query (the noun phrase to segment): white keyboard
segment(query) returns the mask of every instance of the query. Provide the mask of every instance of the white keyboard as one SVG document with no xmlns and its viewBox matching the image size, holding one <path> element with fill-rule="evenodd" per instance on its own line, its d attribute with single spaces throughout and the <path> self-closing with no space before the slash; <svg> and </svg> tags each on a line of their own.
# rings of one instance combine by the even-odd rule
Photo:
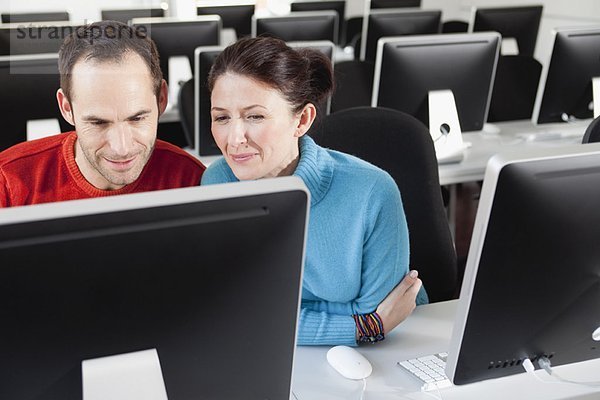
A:
<svg viewBox="0 0 600 400">
<path fill-rule="evenodd" d="M 421 391 L 427 391 L 434 390 L 452 386 L 452 383 L 446 375 L 444 370 L 446 365 L 447 353 L 438 353 L 436 354 L 402 361 L 397 363 L 400 367 L 407 371 L 421 382 Z"/>
</svg>

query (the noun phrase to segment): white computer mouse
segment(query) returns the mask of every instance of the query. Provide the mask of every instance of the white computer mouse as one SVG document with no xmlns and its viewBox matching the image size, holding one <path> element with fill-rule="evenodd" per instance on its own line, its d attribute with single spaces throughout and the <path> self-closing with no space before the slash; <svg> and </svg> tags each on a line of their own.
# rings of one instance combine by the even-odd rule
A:
<svg viewBox="0 0 600 400">
<path fill-rule="evenodd" d="M 361 354 L 356 350 L 347 346 L 334 346 L 327 353 L 327 359 L 330 365 L 345 378 L 357 380 L 367 378 L 372 373 L 372 367 L 369 361 Z"/>
</svg>

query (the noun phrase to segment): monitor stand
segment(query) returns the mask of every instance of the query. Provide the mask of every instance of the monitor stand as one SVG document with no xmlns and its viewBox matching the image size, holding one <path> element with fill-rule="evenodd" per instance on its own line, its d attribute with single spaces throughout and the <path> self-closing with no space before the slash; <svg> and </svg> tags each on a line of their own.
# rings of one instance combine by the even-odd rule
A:
<svg viewBox="0 0 600 400">
<path fill-rule="evenodd" d="M 429 115 L 429 128 L 434 144 L 438 161 L 439 164 L 457 162 L 462 161 L 465 146 L 462 139 L 462 134 L 454 97 L 451 90 L 436 90 L 434 91 L 429 91 L 428 97 Z"/>
<path fill-rule="evenodd" d="M 600 76 L 598 77 L 593 77 L 592 80 L 592 90 L 593 114 L 593 118 L 598 118 L 600 115 Z"/>
<path fill-rule="evenodd" d="M 153 349 L 104 357 L 82 361 L 82 372 L 83 400 L 167 400 L 167 396 L 157 351 Z"/>
<path fill-rule="evenodd" d="M 193 77 L 190 63 L 187 56 L 173 56 L 168 58 L 169 76 L 169 80 L 168 84 L 169 88 L 169 104 L 174 106 L 177 105 L 179 90 L 183 84 Z"/>
<path fill-rule="evenodd" d="M 503 37 L 501 43 L 501 47 L 500 54 L 503 56 L 515 55 L 519 55 L 520 54 L 519 50 L 518 43 L 514 37 Z"/>
</svg>

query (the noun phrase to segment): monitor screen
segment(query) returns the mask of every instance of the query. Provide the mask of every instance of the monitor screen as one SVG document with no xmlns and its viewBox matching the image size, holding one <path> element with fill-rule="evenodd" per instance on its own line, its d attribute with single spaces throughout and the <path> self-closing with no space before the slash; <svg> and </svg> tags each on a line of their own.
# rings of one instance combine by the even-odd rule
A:
<svg viewBox="0 0 600 400">
<path fill-rule="evenodd" d="M 572 363 L 600 357 L 600 347 L 592 335 L 600 329 L 600 248 L 597 243 L 600 232 L 600 144 L 545 148 L 533 150 L 528 149 L 495 156 L 489 161 L 483 183 L 448 355 L 447 374 L 455 384 L 464 384 L 524 372 L 522 364 L 527 357 L 537 366 L 536 360 L 543 356 L 549 358 L 553 365 Z"/>
<path fill-rule="evenodd" d="M 238 38 L 251 35 L 251 23 L 255 8 L 254 2 L 250 3 L 244 4 L 238 4 L 234 3 L 230 5 L 201 5 L 197 7 L 197 15 L 219 15 L 222 20 L 223 28 L 233 28 L 236 32 Z"/>
<path fill-rule="evenodd" d="M 542 5 L 537 6 L 504 7 L 494 8 L 474 8 L 471 23 L 471 32 L 484 31 L 496 31 L 500 33 L 503 38 L 514 38 L 517 43 L 520 56 L 521 55 L 533 56 L 543 9 Z"/>
<path fill-rule="evenodd" d="M 549 62 L 545 64 L 541 75 L 532 118 L 535 123 L 567 122 L 574 119 L 588 119 L 593 117 L 593 95 L 592 86 L 593 78 L 600 78 L 600 26 L 557 29 L 553 33 L 554 40 Z M 596 97 L 595 102 L 600 102 Z"/>
<path fill-rule="evenodd" d="M 285 41 L 303 41 L 328 40 L 337 43 L 338 25 L 338 16 L 335 11 L 327 10 L 322 11 L 316 11 L 294 12 L 284 16 L 277 16 L 253 17 L 252 36 L 267 35 L 277 37 Z"/>
<path fill-rule="evenodd" d="M 3 124 L 0 136 L 0 151 L 16 144 L 27 140 L 27 121 L 42 119 L 58 119 L 64 132 L 73 128 L 62 118 L 56 98 L 56 93 L 60 86 L 60 80 L 58 70 L 58 54 L 44 54 L 42 55 L 4 56 L 0 57 L 0 105 L 1 103 L 0 114 Z M 60 132 L 47 132 L 51 134 Z"/>
<path fill-rule="evenodd" d="M 220 45 L 221 20 L 219 16 L 214 15 L 212 16 L 199 16 L 194 19 L 180 20 L 172 18 L 159 18 L 133 19 L 131 24 L 138 29 L 143 27 L 149 36 L 156 44 L 160 57 L 160 63 L 164 78 L 168 82 L 169 70 L 168 66 L 170 57 L 179 56 L 187 56 L 192 72 L 194 67 L 194 51 L 197 46 L 205 46 Z"/>
<path fill-rule="evenodd" d="M 207 46 L 205 47 L 198 47 L 195 51 L 195 70 L 194 74 L 195 78 L 195 104 L 196 104 L 194 121 L 195 139 L 194 148 L 197 154 L 201 156 L 221 155 L 221 152 L 214 140 L 211 130 L 211 119 L 210 110 L 211 106 L 210 97 L 210 92 L 208 88 L 208 76 L 211 68 L 217 56 L 222 52 L 225 47 L 219 46 Z M 305 42 L 287 42 L 290 47 L 306 47 L 315 49 L 322 52 L 333 61 L 334 53 L 334 44 L 329 41 L 309 41 Z M 325 105 L 317 105 L 328 114 L 330 106 L 330 99 Z"/>
<path fill-rule="evenodd" d="M 17 23 L 7 24 L 0 26 L 0 55 L 20 55 L 27 54 L 58 53 L 64 39 L 76 30 L 77 26 L 68 22 L 52 21 L 54 22 L 24 23 Z"/>
<path fill-rule="evenodd" d="M 396 10 L 379 10 L 377 11 L 371 11 L 369 15 L 366 36 L 366 40 L 362 40 L 361 45 L 367 49 L 361 49 L 364 59 L 369 61 L 374 62 L 376 57 L 377 45 L 378 40 L 383 37 L 389 37 L 422 34 L 431 34 L 440 33 L 441 29 L 441 10 L 416 11 Z"/>
<path fill-rule="evenodd" d="M 345 12 L 346 0 L 340 0 L 308 1 L 302 0 L 300 1 L 293 1 L 291 4 L 291 12 L 306 11 L 313 11 L 332 10 L 337 12 L 338 16 L 338 42 L 335 44 L 342 42 L 345 35 Z"/>
<path fill-rule="evenodd" d="M 69 21 L 70 17 L 68 12 L 64 11 L 65 12 L 53 12 L 31 13 L 1 13 L 1 23 L 17 23 L 32 22 L 55 21 Z"/>
<path fill-rule="evenodd" d="M 392 8 L 413 7 L 421 7 L 421 0 L 370 0 L 370 9 Z"/>
<path fill-rule="evenodd" d="M 298 178 L 288 177 L 205 187 L 198 187 L 12 208 L 0 210 L 0 315 L 3 327 L 0 331 L 0 372 L 4 378 L 0 390 L 1 399 L 82 399 L 82 361 L 152 349 L 157 352 L 168 399 L 289 399 L 300 294 L 309 193 Z"/>
<path fill-rule="evenodd" d="M 164 17 L 164 10 L 161 8 L 143 8 L 141 9 L 119 9 L 101 10 L 101 16 L 102 20 L 113 20 L 129 24 L 130 21 L 135 18 L 151 18 Z"/>
<path fill-rule="evenodd" d="M 381 106 L 399 110 L 412 115 L 429 125 L 428 92 L 434 90 L 451 90 L 454 95 L 461 131 L 477 131 L 482 129 L 487 117 L 499 51 L 500 35 L 494 32 L 471 34 L 464 33 L 452 34 L 416 36 L 380 39 L 378 49 L 375 70 L 372 106 Z"/>
</svg>

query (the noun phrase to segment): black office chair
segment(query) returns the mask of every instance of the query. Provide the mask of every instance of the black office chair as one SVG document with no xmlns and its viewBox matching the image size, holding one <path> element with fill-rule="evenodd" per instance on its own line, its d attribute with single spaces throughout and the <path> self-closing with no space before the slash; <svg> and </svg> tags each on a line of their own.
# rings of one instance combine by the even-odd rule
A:
<svg viewBox="0 0 600 400">
<path fill-rule="evenodd" d="M 336 84 L 336 89 L 332 97 L 331 106 L 331 113 L 344 109 L 361 106 L 370 106 L 373 88 L 374 64 L 368 61 L 352 60 L 335 63 L 334 68 L 334 76 Z"/>
<path fill-rule="evenodd" d="M 450 20 L 442 22 L 442 33 L 459 33 L 468 32 L 469 23 L 465 21 L 457 20 Z"/>
<path fill-rule="evenodd" d="M 591 143 L 600 142 L 600 116 L 592 121 L 586 130 L 581 143 Z"/>
<path fill-rule="evenodd" d="M 497 67 L 488 116 L 488 122 L 494 122 L 527 119 L 531 118 L 537 92 L 542 66 L 536 59 L 530 56 L 520 55 L 499 56 Z"/>
<path fill-rule="evenodd" d="M 383 108 L 357 107 L 331 114 L 324 118 L 314 136 L 315 140 L 322 146 L 355 155 L 387 171 L 395 180 L 400 190 L 408 224 L 410 239 L 410 267 L 418 270 L 431 302 L 443 301 L 457 297 L 457 269 L 456 254 L 441 196 L 438 172 L 438 165 L 432 140 L 428 130 L 421 122 L 409 115 L 395 110 Z"/>
<path fill-rule="evenodd" d="M 178 108 L 180 120 L 184 135 L 188 143 L 189 147 L 194 148 L 195 144 L 194 124 L 195 110 L 194 85 L 194 79 L 192 78 L 184 83 L 180 88 L 178 95 Z"/>
</svg>

